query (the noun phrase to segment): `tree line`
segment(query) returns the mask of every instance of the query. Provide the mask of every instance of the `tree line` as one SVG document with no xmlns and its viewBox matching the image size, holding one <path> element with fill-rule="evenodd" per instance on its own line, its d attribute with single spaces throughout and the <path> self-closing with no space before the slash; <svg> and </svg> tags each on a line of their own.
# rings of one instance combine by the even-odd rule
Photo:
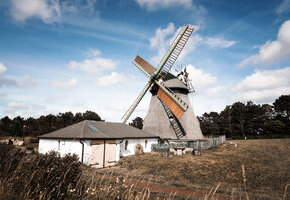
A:
<svg viewBox="0 0 290 200">
<path fill-rule="evenodd" d="M 215 112 L 205 113 L 199 118 L 200 124 L 201 129 L 204 135 L 225 135 L 229 138 L 275 138 L 279 138 L 290 137 L 290 95 L 283 95 L 274 101 L 273 106 L 267 104 L 259 105 L 249 101 L 246 103 L 236 102 L 229 106 L 219 113 Z"/>
<path fill-rule="evenodd" d="M 232 105 L 226 106 L 224 110 L 219 113 L 215 112 L 205 113 L 198 118 L 203 135 L 207 136 L 214 135 L 226 135 L 226 137 L 235 139 L 248 138 L 281 138 L 290 137 L 290 95 L 283 95 L 274 101 L 273 106 L 268 104 L 259 105 L 249 101 L 247 103 L 237 102 L 233 103 Z M 137 128 L 142 129 L 143 125 L 143 118 L 137 117 L 128 124 Z"/>
<path fill-rule="evenodd" d="M 290 95 L 283 95 L 274 101 L 273 105 L 265 104 L 262 105 L 256 104 L 250 101 L 246 103 L 236 102 L 231 105 L 225 107 L 225 109 L 219 113 L 215 112 L 205 113 L 199 117 L 200 125 L 203 135 L 225 135 L 229 138 L 238 139 L 247 137 L 248 138 L 275 138 L 290 137 Z M 0 120 L 0 136 L 37 136 L 54 131 L 84 120 L 91 120 L 102 121 L 101 117 L 96 113 L 92 111 L 87 111 L 84 113 L 78 113 L 74 114 L 71 112 L 60 113 L 56 115 L 51 114 L 37 118 L 30 117 L 26 119 L 19 116 L 11 119 L 7 116 Z M 143 125 L 143 119 L 140 117 L 135 117 L 129 125 L 142 129 Z"/>
<path fill-rule="evenodd" d="M 11 119 L 7 116 L 0 120 L 0 136 L 14 136 L 19 137 L 24 135 L 27 136 L 37 136 L 54 131 L 84 120 L 91 120 L 102 121 L 101 117 L 96 113 L 92 111 L 87 111 L 83 113 L 78 113 L 74 114 L 71 112 L 60 113 L 56 115 L 50 114 L 45 116 L 41 116 L 38 118 L 28 117 L 30 118 L 25 119 L 19 116 L 15 117 L 16 118 Z"/>
</svg>

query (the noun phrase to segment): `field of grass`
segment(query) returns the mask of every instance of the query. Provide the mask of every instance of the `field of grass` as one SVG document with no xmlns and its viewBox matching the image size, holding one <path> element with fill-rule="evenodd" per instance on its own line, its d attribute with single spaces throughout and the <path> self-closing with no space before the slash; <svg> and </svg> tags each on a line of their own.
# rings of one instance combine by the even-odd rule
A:
<svg viewBox="0 0 290 200">
<path fill-rule="evenodd" d="M 130 174 L 131 177 L 147 179 L 145 180 L 169 186 L 188 188 L 192 190 L 209 191 L 216 186 L 219 185 L 217 193 L 231 195 L 232 192 L 236 197 L 243 196 L 245 199 L 245 189 L 250 199 L 290 199 L 290 188 L 285 192 L 286 185 L 290 183 L 290 139 L 270 139 L 268 140 L 239 140 L 229 141 L 225 144 L 213 149 L 203 151 L 201 156 L 188 155 L 164 157 L 160 154 L 156 153 L 147 154 L 122 158 L 118 166 L 111 169 L 106 169 L 102 171 L 112 170 L 119 175 L 126 175 Z M 244 174 L 241 167 L 244 166 Z"/>
<path fill-rule="evenodd" d="M 79 200 L 83 199 L 90 200 L 103 200 L 107 199 L 120 200 L 147 200 L 152 199 L 165 200 L 172 200 L 171 194 L 156 192 L 151 192 L 149 188 L 145 186 L 140 186 L 136 187 L 134 180 L 126 179 L 122 176 L 114 176 L 111 172 L 100 175 L 91 168 L 79 162 L 77 156 L 67 155 L 61 158 L 54 152 L 44 155 L 36 153 L 34 154 L 26 154 L 21 147 L 15 147 L 11 145 L 0 144 L 0 200 L 50 200 L 54 199 L 61 200 Z"/>
<path fill-rule="evenodd" d="M 258 199 L 290 199 L 290 187 L 286 187 L 290 182 L 290 139 L 273 139 L 269 140 L 252 140 L 230 141 L 216 148 L 208 150 L 203 150 L 201 156 L 185 155 L 164 157 L 159 153 L 152 153 L 122 158 L 116 167 L 102 169 L 96 169 L 88 167 L 78 162 L 76 156 L 67 156 L 59 159 L 54 152 L 47 155 L 34 154 L 28 155 L 23 152 L 21 148 L 16 148 L 10 145 L 0 145 L 0 200 L 13 199 L 136 199 L 164 199 L 168 200 L 179 199 L 205 200 L 214 199 L 243 199 L 247 200 Z M 209 198 L 208 193 L 216 194 Z"/>
</svg>

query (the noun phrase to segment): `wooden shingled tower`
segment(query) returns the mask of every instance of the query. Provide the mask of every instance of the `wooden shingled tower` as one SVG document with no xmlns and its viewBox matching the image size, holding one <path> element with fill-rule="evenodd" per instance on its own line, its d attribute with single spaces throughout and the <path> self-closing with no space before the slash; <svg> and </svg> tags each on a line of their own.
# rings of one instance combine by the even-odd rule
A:
<svg viewBox="0 0 290 200">
<path fill-rule="evenodd" d="M 189 81 L 182 81 L 184 80 L 169 73 L 176 60 L 181 52 L 193 31 L 193 28 L 188 25 L 184 25 L 181 29 L 170 47 L 162 59 L 157 68 L 154 67 L 142 58 L 137 55 L 133 63 L 141 72 L 149 78 L 149 80 L 145 87 L 131 106 L 122 118 L 123 123 L 125 123 L 133 112 L 148 90 L 152 93 L 152 96 L 148 112 L 144 122 L 143 130 L 156 135 L 163 139 L 194 140 L 203 138 L 198 121 L 190 104 L 188 95 L 191 90 Z"/>
</svg>

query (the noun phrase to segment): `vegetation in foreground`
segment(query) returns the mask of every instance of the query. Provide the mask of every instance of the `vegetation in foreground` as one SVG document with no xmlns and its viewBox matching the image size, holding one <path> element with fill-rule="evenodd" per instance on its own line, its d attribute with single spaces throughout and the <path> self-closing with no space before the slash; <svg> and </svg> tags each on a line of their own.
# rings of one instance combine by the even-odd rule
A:
<svg viewBox="0 0 290 200">
<path fill-rule="evenodd" d="M 202 151 L 202 156 L 193 156 L 191 155 L 164 157 L 160 154 L 146 154 L 138 156 L 126 157 L 122 158 L 117 169 L 114 170 L 121 175 L 128 173 L 137 177 L 148 177 L 151 181 L 172 186 L 189 188 L 193 191 L 210 191 L 214 185 L 220 185 L 217 192 L 230 196 L 233 192 L 236 197 L 243 196 L 246 190 L 250 199 L 267 199 L 272 200 L 277 199 L 290 199 L 290 187 L 287 192 L 286 186 L 290 184 L 290 139 L 273 139 L 271 140 L 238 140 L 228 141 L 227 143 L 216 148 Z M 284 192 L 286 187 L 287 196 L 284 198 Z M 241 167 L 244 166 L 244 171 Z"/>
<path fill-rule="evenodd" d="M 76 156 L 68 156 L 60 158 L 54 153 L 46 155 L 36 154 L 27 155 L 18 148 L 7 145 L 0 145 L 0 200 L 15 199 L 107 199 L 122 199 L 126 200 L 149 199 L 215 199 L 219 197 L 226 197 L 230 199 L 287 199 L 290 195 L 289 187 L 290 179 L 289 167 L 290 163 L 290 139 L 277 139 L 273 140 L 253 140 L 229 142 L 217 148 L 203 151 L 201 156 L 194 156 L 190 155 L 166 157 L 155 153 L 123 158 L 117 167 L 98 170 L 87 167 L 81 164 Z M 148 183 L 158 183 L 167 187 L 172 186 L 176 188 L 186 188 L 192 192 L 192 196 L 170 193 L 162 193 L 155 188 L 141 187 L 136 184 L 140 179 Z M 205 195 L 206 193 L 212 196 Z"/>
<path fill-rule="evenodd" d="M 34 200 L 55 199 L 62 200 L 66 199 L 73 200 L 88 199 L 86 200 L 95 199 L 133 200 L 146 199 L 171 199 L 170 195 L 151 193 L 148 188 L 135 188 L 135 186 L 122 177 L 113 177 L 109 174 L 100 175 L 93 172 L 92 170 L 78 162 L 78 158 L 75 156 L 68 155 L 62 158 L 57 157 L 56 153 L 53 152 L 47 155 L 35 154 L 27 154 L 21 151 L 21 149 L 8 145 L 0 144 L 0 200 Z"/>
</svg>

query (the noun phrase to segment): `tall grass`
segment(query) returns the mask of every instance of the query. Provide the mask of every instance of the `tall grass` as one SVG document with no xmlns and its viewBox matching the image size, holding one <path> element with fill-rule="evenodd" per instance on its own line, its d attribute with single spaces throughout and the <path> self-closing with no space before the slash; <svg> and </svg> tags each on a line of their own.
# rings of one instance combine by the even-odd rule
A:
<svg viewBox="0 0 290 200">
<path fill-rule="evenodd" d="M 0 200 L 8 200 L 13 199 L 18 200 L 39 199 L 37 200 L 52 199 L 113 199 L 118 200 L 125 199 L 145 200 L 154 198 L 160 195 L 154 197 L 148 188 L 137 188 L 125 178 L 121 177 L 113 177 L 112 174 L 105 174 L 102 176 L 92 173 L 83 173 L 82 168 L 83 167 L 76 156 L 70 155 L 60 158 L 53 152 L 45 155 L 39 154 L 27 155 L 19 149 L 13 147 L 8 145 L 0 145 Z M 162 198 L 166 200 L 171 198 Z"/>
<path fill-rule="evenodd" d="M 207 193 L 201 193 L 193 190 L 191 195 L 185 196 L 179 195 L 175 192 L 168 193 L 153 192 L 149 189 L 150 181 L 147 186 L 140 187 L 137 183 L 143 181 L 139 180 L 133 180 L 127 177 L 115 176 L 113 172 L 101 174 L 93 170 L 89 170 L 79 162 L 77 157 L 73 155 L 68 155 L 64 157 L 60 158 L 54 152 L 44 155 L 38 154 L 28 155 L 20 150 L 8 145 L 0 145 L 0 200 L 22 200 L 68 199 L 72 200 L 77 199 L 84 199 L 88 200 L 95 199 L 134 200 L 164 199 L 168 200 L 179 199 L 195 199 L 211 200 L 220 199 L 236 199 L 249 200 L 246 183 L 246 171 L 244 165 L 242 165 L 242 182 L 243 189 L 232 189 L 230 194 L 226 195 L 217 194 L 221 184 L 221 182 Z M 289 183 L 284 190 L 283 200 L 289 198 L 288 192 Z"/>
</svg>

